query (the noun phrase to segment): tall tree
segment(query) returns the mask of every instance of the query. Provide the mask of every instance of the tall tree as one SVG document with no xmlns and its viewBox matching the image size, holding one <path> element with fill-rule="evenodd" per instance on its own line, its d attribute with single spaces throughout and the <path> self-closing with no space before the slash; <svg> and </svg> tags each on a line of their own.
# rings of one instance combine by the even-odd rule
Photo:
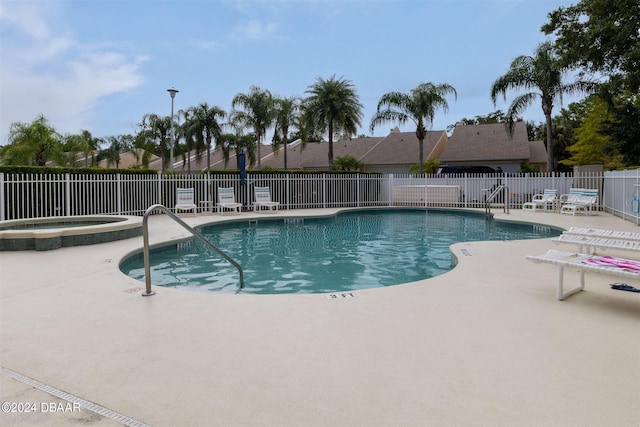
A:
<svg viewBox="0 0 640 427">
<path fill-rule="evenodd" d="M 328 79 L 317 78 L 315 83 L 309 86 L 305 93 L 310 95 L 303 100 L 303 110 L 305 126 L 308 130 L 307 134 L 313 134 L 317 132 L 328 136 L 328 159 L 329 167 L 332 168 L 334 159 L 333 150 L 333 138 L 338 133 L 342 133 L 342 136 L 350 136 L 355 134 L 363 116 L 361 103 L 352 82 L 343 78 L 337 79 L 334 75 Z"/>
<path fill-rule="evenodd" d="M 143 169 L 148 169 L 151 157 L 157 150 L 155 142 L 147 129 L 142 129 L 134 136 L 133 143 L 133 151 L 136 157 L 137 162 Z"/>
<path fill-rule="evenodd" d="M 84 166 L 87 167 L 95 165 L 95 156 L 99 150 L 102 142 L 102 139 L 93 136 L 90 131 L 86 130 L 81 130 L 81 132 L 78 136 L 84 141 L 79 143 L 84 147 L 83 153 L 84 155 Z"/>
<path fill-rule="evenodd" d="M 613 166 L 607 163 L 611 161 L 607 153 L 611 151 L 611 137 L 601 132 L 603 122 L 610 119 L 610 115 L 606 103 L 597 97 L 590 97 L 590 101 L 587 106 L 587 113 L 582 122 L 574 131 L 574 143 L 567 148 L 571 155 L 569 159 L 564 160 L 563 164 L 572 165 L 580 165 L 596 163 L 602 163 L 607 167 Z"/>
<path fill-rule="evenodd" d="M 625 96 L 616 97 L 614 105 L 611 109 L 611 120 L 606 120 L 602 126 L 602 132 L 607 135 L 611 135 L 613 141 L 611 145 L 623 155 L 623 161 L 625 166 L 636 166 L 640 164 L 640 123 L 640 95 L 632 95 L 628 94 Z"/>
<path fill-rule="evenodd" d="M 622 88 L 636 93 L 640 87 L 640 2 L 636 0 L 582 0 L 567 8 L 561 7 L 548 14 L 549 22 L 541 27 L 544 33 L 556 35 L 555 44 L 564 65 L 582 67 L 588 71 L 608 76 L 614 89 Z"/>
<path fill-rule="evenodd" d="M 289 142 L 289 138 L 290 128 L 292 128 L 298 120 L 299 108 L 299 100 L 295 97 L 288 97 L 280 98 L 276 97 L 274 100 L 276 113 L 274 136 L 275 149 L 277 150 L 280 145 L 282 145 L 284 149 L 284 169 L 287 170 L 287 146 Z"/>
<path fill-rule="evenodd" d="M 196 146 L 207 146 L 207 171 L 210 171 L 210 160 L 211 146 L 214 138 L 217 140 L 222 133 L 221 125 L 218 120 L 225 118 L 227 114 L 222 108 L 215 106 L 210 106 L 205 102 L 187 109 L 185 122 L 183 126 L 186 140 L 193 138 L 196 142 Z"/>
<path fill-rule="evenodd" d="M 240 124 L 253 130 L 257 141 L 257 168 L 261 169 L 261 156 L 260 149 L 262 142 L 262 138 L 266 135 L 266 131 L 273 123 L 275 119 L 274 96 L 267 90 L 263 90 L 256 86 L 251 86 L 248 94 L 238 93 L 232 100 L 232 107 L 234 110 L 232 113 L 232 121 L 236 124 Z M 236 109 L 241 107 L 241 111 Z"/>
<path fill-rule="evenodd" d="M 547 171 L 552 172 L 555 168 L 555 163 L 552 133 L 552 111 L 556 100 L 562 102 L 563 95 L 570 94 L 595 92 L 597 85 L 594 81 L 580 80 L 567 84 L 563 84 L 563 76 L 568 70 L 566 66 L 562 64 L 553 52 L 553 45 L 549 42 L 545 42 L 538 47 L 533 56 L 522 55 L 515 58 L 512 62 L 508 71 L 494 82 L 491 89 L 491 98 L 495 105 L 498 95 L 502 94 L 505 100 L 507 91 L 513 89 L 538 90 L 516 96 L 512 102 L 507 112 L 507 125 L 509 132 L 513 132 L 516 117 L 520 116 L 536 99 L 540 98 L 543 112 L 546 120 L 547 136 Z"/>
<path fill-rule="evenodd" d="M 247 164 L 255 164 L 256 160 L 256 154 L 255 149 L 256 145 L 255 136 L 251 134 L 243 135 L 239 133 L 236 134 L 226 133 L 221 135 L 220 140 L 220 148 L 222 149 L 224 164 L 227 165 L 230 158 L 230 153 L 232 149 L 236 151 L 236 160 L 240 151 L 240 150 L 244 148 L 247 156 Z"/>
<path fill-rule="evenodd" d="M 567 159 L 570 155 L 568 147 L 572 145 L 574 141 L 574 132 L 577 122 L 571 120 L 570 116 L 566 114 L 566 110 L 562 109 L 561 114 L 553 117 L 552 120 L 554 155 L 559 170 L 561 170 L 560 163 L 560 159 Z M 543 137 L 535 140 L 546 139 L 546 133 Z M 546 126 L 542 126 L 542 128 L 546 131 Z"/>
<path fill-rule="evenodd" d="M 134 137 L 131 135 L 126 134 L 122 135 L 105 137 L 105 142 L 109 145 L 100 152 L 98 158 L 101 160 L 106 160 L 107 166 L 115 165 L 116 168 L 119 168 L 121 160 L 121 154 L 132 151 L 134 142 Z"/>
<path fill-rule="evenodd" d="M 446 95 L 453 94 L 457 100 L 457 93 L 454 87 L 448 84 L 434 84 L 430 82 L 421 84 L 412 90 L 408 94 L 400 92 L 390 92 L 382 95 L 378 103 L 377 110 L 371 121 L 370 129 L 372 133 L 376 125 L 391 121 L 403 124 L 412 120 L 416 126 L 415 134 L 419 142 L 419 150 L 418 167 L 419 173 L 423 174 L 424 152 L 424 141 L 428 130 L 432 125 L 436 110 L 441 107 L 445 113 L 449 110 Z"/>
<path fill-rule="evenodd" d="M 167 169 L 170 154 L 169 150 L 171 126 L 171 118 L 168 116 L 160 116 L 156 114 L 148 114 L 143 117 L 143 120 L 141 126 L 143 130 L 141 137 L 145 137 L 154 142 L 155 150 L 155 154 L 159 156 L 162 160 L 162 169 L 163 171 Z"/>
<path fill-rule="evenodd" d="M 11 124 L 9 131 L 8 142 L 6 146 L 0 148 L 0 158 L 5 165 L 26 165 L 45 166 L 47 161 L 53 160 L 62 147 L 62 138 L 49 123 L 42 114 L 37 119 L 30 123 L 15 122 Z"/>
<path fill-rule="evenodd" d="M 79 155 L 83 153 L 85 158 L 84 160 L 85 168 L 88 163 L 88 153 L 91 152 L 87 139 L 80 134 L 68 134 L 63 136 L 61 148 L 56 154 L 53 159 L 58 166 L 78 167 L 79 163 Z"/>
</svg>

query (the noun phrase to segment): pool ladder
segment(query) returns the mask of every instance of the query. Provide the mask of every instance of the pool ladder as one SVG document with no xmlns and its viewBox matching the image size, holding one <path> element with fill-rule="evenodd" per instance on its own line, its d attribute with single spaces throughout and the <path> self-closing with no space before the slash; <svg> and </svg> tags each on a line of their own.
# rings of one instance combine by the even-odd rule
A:
<svg viewBox="0 0 640 427">
<path fill-rule="evenodd" d="M 244 286 L 243 271 L 240 265 L 221 250 L 214 245 L 200 233 L 191 227 L 179 218 L 166 207 L 160 204 L 156 204 L 149 207 L 145 212 L 143 216 L 143 241 L 144 245 L 143 250 L 144 257 L 145 279 L 146 289 L 141 296 L 151 296 L 155 294 L 151 289 L 151 280 L 149 254 L 149 245 L 148 218 L 153 211 L 157 210 L 161 210 L 205 244 L 224 258 L 237 268 L 239 273 L 239 287 L 237 292 L 240 292 Z"/>
<path fill-rule="evenodd" d="M 491 202 L 495 200 L 499 195 L 503 194 L 503 211 L 508 214 L 509 212 L 509 193 L 507 185 L 498 185 L 495 189 L 491 194 L 485 196 L 485 212 L 487 217 L 489 217 L 491 213 Z M 488 193 L 492 190 L 484 189 L 485 193 Z"/>
</svg>

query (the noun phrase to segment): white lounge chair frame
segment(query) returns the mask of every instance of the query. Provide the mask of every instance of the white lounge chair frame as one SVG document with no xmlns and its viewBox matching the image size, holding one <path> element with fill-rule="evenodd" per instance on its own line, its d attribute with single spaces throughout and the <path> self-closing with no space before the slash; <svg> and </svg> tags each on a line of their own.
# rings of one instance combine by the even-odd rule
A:
<svg viewBox="0 0 640 427">
<path fill-rule="evenodd" d="M 578 213 L 582 213 L 586 215 L 591 215 L 597 213 L 597 211 L 593 209 L 597 206 L 598 189 L 571 188 L 569 194 L 560 196 L 561 204 L 560 214 L 568 214 L 575 215 Z"/>
<path fill-rule="evenodd" d="M 236 202 L 235 197 L 235 193 L 233 187 L 227 188 L 222 188 L 218 187 L 218 201 L 217 208 L 219 215 L 223 215 L 226 209 L 231 211 L 234 213 L 239 213 L 242 206 L 242 204 Z"/>
<path fill-rule="evenodd" d="M 522 205 L 522 210 L 531 210 L 534 212 L 538 211 L 539 209 L 545 212 L 554 210 L 555 204 L 557 197 L 557 190 L 553 189 L 545 189 L 542 194 L 534 194 L 531 202 L 527 202 Z"/>
<path fill-rule="evenodd" d="M 177 188 L 176 193 L 176 204 L 174 209 L 177 215 L 181 211 L 193 211 L 193 216 L 197 216 L 197 206 L 194 199 L 194 188 Z"/>
<path fill-rule="evenodd" d="M 280 203 L 276 201 L 272 201 L 269 187 L 254 187 L 254 194 L 255 200 L 253 206 L 255 212 L 264 212 L 263 208 L 267 208 L 266 212 L 277 212 Z"/>
<path fill-rule="evenodd" d="M 610 249 L 618 249 L 628 251 L 640 251 L 640 234 L 636 233 L 617 232 L 611 232 L 607 233 L 608 230 L 590 230 L 593 231 L 598 231 L 601 233 L 578 233 L 578 229 L 572 228 L 551 240 L 556 243 L 564 243 L 573 244 L 578 246 L 578 252 L 585 253 L 595 254 L 597 248 Z M 616 237 L 619 235 L 627 235 L 632 238 Z M 634 239 L 631 234 L 638 234 Z"/>
<path fill-rule="evenodd" d="M 588 259 L 594 257 L 594 255 L 552 250 L 550 250 L 545 254 L 537 256 L 527 255 L 526 259 L 536 262 L 550 263 L 558 266 L 558 275 L 557 300 L 563 300 L 572 295 L 583 290 L 585 286 L 584 276 L 586 272 L 590 272 L 617 276 L 629 278 L 640 279 L 640 272 L 627 270 L 621 268 L 595 265 L 587 263 Z M 579 273 L 579 283 L 576 287 L 564 292 L 564 270 L 566 266 L 576 268 Z M 632 260 L 626 260 L 624 261 L 637 262 Z"/>
<path fill-rule="evenodd" d="M 640 241 L 640 232 L 632 232 L 611 230 L 590 228 L 572 227 L 570 229 L 564 232 L 564 234 L 581 235 L 579 236 L 596 237 L 607 238 L 625 240 L 633 240 Z"/>
</svg>

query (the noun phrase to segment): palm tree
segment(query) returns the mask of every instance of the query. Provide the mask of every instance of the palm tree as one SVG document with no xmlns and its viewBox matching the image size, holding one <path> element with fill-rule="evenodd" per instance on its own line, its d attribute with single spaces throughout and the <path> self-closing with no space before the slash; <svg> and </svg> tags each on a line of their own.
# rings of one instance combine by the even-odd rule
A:
<svg viewBox="0 0 640 427">
<path fill-rule="evenodd" d="M 140 166 L 145 169 L 148 169 L 152 154 L 156 151 L 156 147 L 154 139 L 150 134 L 150 131 L 146 129 L 142 129 L 134 136 L 133 145 L 133 152 L 136 158 L 137 166 Z"/>
<path fill-rule="evenodd" d="M 188 108 L 185 114 L 185 122 L 183 126 L 185 137 L 188 142 L 192 137 L 198 150 L 205 145 L 207 150 L 207 171 L 210 171 L 210 157 L 212 141 L 215 137 L 216 143 L 222 132 L 221 126 L 218 120 L 226 117 L 227 113 L 219 107 L 215 106 L 210 106 L 205 102 L 198 105 Z"/>
<path fill-rule="evenodd" d="M 445 114 L 448 110 L 447 94 L 453 94 L 457 100 L 457 93 L 454 87 L 445 83 L 436 85 L 428 81 L 419 85 L 408 94 L 397 92 L 390 92 L 383 95 L 379 101 L 376 112 L 371 121 L 370 129 L 372 133 L 376 125 L 390 121 L 396 121 L 401 125 L 410 120 L 416 124 L 416 136 L 419 142 L 419 153 L 418 168 L 419 174 L 423 174 L 424 150 L 424 140 L 427 134 L 427 127 L 431 128 L 437 107 L 442 108 Z"/>
<path fill-rule="evenodd" d="M 95 164 L 95 154 L 99 149 L 103 139 L 94 137 L 89 130 L 81 130 L 81 133 L 77 136 L 83 140 L 78 142 L 80 142 L 84 148 L 83 150 L 84 158 L 84 165 L 86 169 L 89 165 L 94 166 Z M 91 156 L 91 162 L 89 162 L 89 156 Z"/>
<path fill-rule="evenodd" d="M 133 148 L 134 138 L 132 135 L 126 135 L 110 136 L 105 139 L 108 144 L 108 147 L 101 151 L 98 157 L 107 161 L 107 166 L 115 165 L 116 169 L 119 168 L 122 153 L 131 152 Z"/>
<path fill-rule="evenodd" d="M 326 80 L 319 77 L 313 85 L 309 86 L 307 91 L 309 95 L 303 102 L 304 123 L 311 133 L 317 132 L 328 135 L 329 149 L 328 156 L 329 168 L 333 167 L 333 138 L 336 133 L 342 132 L 343 136 L 349 136 L 355 134 L 363 116 L 362 105 L 351 81 L 342 78 L 338 79 L 334 75 Z"/>
<path fill-rule="evenodd" d="M 334 162 L 334 170 L 351 171 L 357 171 L 362 169 L 362 163 L 352 156 L 348 155 L 336 158 Z"/>
<path fill-rule="evenodd" d="M 143 117 L 143 120 L 141 126 L 143 128 L 144 136 L 155 142 L 156 154 L 162 158 L 162 171 L 166 170 L 170 153 L 169 154 L 169 149 L 171 126 L 171 118 L 168 116 L 160 116 L 156 114 L 148 114 Z"/>
<path fill-rule="evenodd" d="M 41 115 L 31 123 L 26 123 L 16 122 L 11 124 L 8 137 L 9 143 L 0 149 L 0 157 L 5 165 L 26 165 L 45 166 L 47 161 L 53 160 L 62 149 L 62 136 L 58 134 L 43 115 Z"/>
<path fill-rule="evenodd" d="M 247 164 L 253 164 L 256 162 L 255 143 L 255 136 L 250 134 L 244 135 L 238 133 L 234 134 L 230 133 L 221 134 L 220 141 L 220 147 L 222 150 L 225 168 L 228 163 L 230 156 L 231 149 L 235 149 L 237 159 L 241 149 L 244 148 L 247 155 Z"/>
<path fill-rule="evenodd" d="M 276 112 L 274 138 L 275 146 L 276 150 L 281 143 L 284 148 L 284 170 L 287 170 L 287 146 L 289 142 L 289 129 L 296 123 L 298 119 L 299 105 L 298 98 L 294 97 L 286 97 L 284 98 L 275 98 L 275 108 Z"/>
<path fill-rule="evenodd" d="M 84 163 L 86 168 L 88 164 L 88 153 L 91 152 L 87 139 L 81 134 L 67 134 L 63 136 L 61 148 L 53 159 L 58 166 L 78 167 L 78 158 L 80 154 L 84 154 L 85 158 Z"/>
<path fill-rule="evenodd" d="M 507 128 L 511 134 L 514 128 L 516 118 L 538 98 L 541 99 L 542 109 L 546 120 L 547 150 L 547 172 L 554 171 L 555 162 L 552 133 L 552 120 L 551 115 L 555 99 L 561 103 L 564 94 L 572 95 L 580 92 L 585 93 L 593 92 L 597 87 L 597 83 L 589 81 L 579 80 L 573 83 L 563 84 L 563 76 L 569 69 L 561 64 L 558 57 L 554 54 L 552 42 L 545 42 L 538 47 L 533 56 L 522 55 L 515 58 L 512 62 L 508 71 L 495 81 L 491 89 L 491 98 L 495 105 L 497 97 L 501 93 L 506 101 L 506 92 L 511 89 L 539 90 L 517 96 L 512 102 L 507 112 Z"/>
<path fill-rule="evenodd" d="M 271 126 L 275 118 L 274 99 L 271 93 L 267 90 L 263 90 L 255 86 L 251 86 L 249 94 L 238 93 L 232 100 L 232 107 L 234 110 L 232 114 L 232 120 L 235 124 L 239 124 L 253 129 L 257 142 L 257 159 L 258 169 L 261 169 L 261 159 L 260 148 L 262 141 L 262 137 L 266 134 L 266 130 Z M 237 106 L 243 108 L 241 111 L 235 110 Z"/>
</svg>

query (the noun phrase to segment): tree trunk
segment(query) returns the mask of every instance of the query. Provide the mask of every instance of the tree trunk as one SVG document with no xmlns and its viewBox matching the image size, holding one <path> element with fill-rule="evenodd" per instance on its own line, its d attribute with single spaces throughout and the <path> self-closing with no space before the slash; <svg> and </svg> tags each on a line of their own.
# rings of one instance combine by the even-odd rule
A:
<svg viewBox="0 0 640 427">
<path fill-rule="evenodd" d="M 287 170 L 287 139 L 285 135 L 284 140 L 284 159 L 283 157 L 284 163 L 284 170 Z"/>
<path fill-rule="evenodd" d="M 257 169 L 261 169 L 261 135 L 262 137 L 261 133 L 257 132 L 256 131 L 257 139 Z"/>
<path fill-rule="evenodd" d="M 547 144 L 547 172 L 553 172 L 554 168 L 554 154 L 553 149 L 552 126 L 552 120 L 550 114 L 545 114 L 546 120 Z"/>
<path fill-rule="evenodd" d="M 330 170 L 333 166 L 334 161 L 333 150 L 333 125 L 331 122 L 329 125 L 328 144 L 329 144 L 328 153 L 328 159 Z"/>
<path fill-rule="evenodd" d="M 419 166 L 418 164 L 419 170 L 419 174 L 422 174 L 423 172 L 423 156 L 424 158 L 423 149 L 423 139 L 419 139 Z"/>
</svg>

